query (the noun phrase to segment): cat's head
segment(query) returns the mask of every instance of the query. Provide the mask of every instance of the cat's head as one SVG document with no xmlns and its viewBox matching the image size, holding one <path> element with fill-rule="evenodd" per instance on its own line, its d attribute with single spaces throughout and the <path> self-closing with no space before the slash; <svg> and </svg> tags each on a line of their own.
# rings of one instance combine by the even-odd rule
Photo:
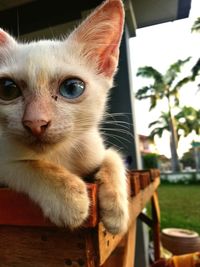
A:
<svg viewBox="0 0 200 267">
<path fill-rule="evenodd" d="M 112 85 L 113 79 L 118 62 L 119 50 L 119 46 L 123 29 L 124 12 L 122 4 L 120 0 L 107 0 L 99 7 L 76 29 L 67 37 L 62 40 L 44 40 L 23 44 L 18 42 L 5 31 L 0 30 L 0 133 L 6 138 L 14 139 L 29 146 L 33 146 L 58 143 L 68 140 L 72 140 L 92 128 L 97 127 L 102 118 L 109 89 Z"/>
</svg>

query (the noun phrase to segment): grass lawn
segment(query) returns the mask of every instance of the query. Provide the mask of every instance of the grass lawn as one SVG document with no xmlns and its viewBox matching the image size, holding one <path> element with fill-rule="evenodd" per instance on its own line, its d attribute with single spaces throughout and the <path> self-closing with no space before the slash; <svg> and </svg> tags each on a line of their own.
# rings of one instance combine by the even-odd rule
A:
<svg viewBox="0 0 200 267">
<path fill-rule="evenodd" d="M 159 195 L 159 200 L 161 212 L 161 228 L 174 227 L 180 228 L 184 228 L 196 231 L 200 234 L 200 185 L 165 185 L 161 184 L 158 191 Z"/>
</svg>

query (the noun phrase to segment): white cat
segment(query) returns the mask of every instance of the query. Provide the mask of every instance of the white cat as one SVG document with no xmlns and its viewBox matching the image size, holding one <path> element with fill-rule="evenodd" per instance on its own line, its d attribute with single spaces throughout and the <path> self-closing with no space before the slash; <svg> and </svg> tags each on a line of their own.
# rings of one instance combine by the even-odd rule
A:
<svg viewBox="0 0 200 267">
<path fill-rule="evenodd" d="M 99 131 L 99 125 L 102 120 L 109 91 L 113 84 L 113 78 L 118 62 L 119 46 L 123 29 L 124 13 L 122 2 L 118 0 L 107 0 L 99 7 L 76 29 L 65 40 L 42 40 L 37 42 L 19 43 L 5 31 L 0 30 L 0 182 L 4 183 L 15 190 L 27 193 L 42 209 L 45 215 L 58 225 L 75 228 L 81 225 L 88 216 L 88 210 L 90 205 L 85 183 L 82 178 L 97 170 L 94 178 L 99 184 L 99 198 L 101 218 L 105 226 L 110 232 L 115 233 L 126 231 L 128 222 L 128 202 L 125 167 L 121 157 L 114 149 L 106 149 Z"/>
</svg>

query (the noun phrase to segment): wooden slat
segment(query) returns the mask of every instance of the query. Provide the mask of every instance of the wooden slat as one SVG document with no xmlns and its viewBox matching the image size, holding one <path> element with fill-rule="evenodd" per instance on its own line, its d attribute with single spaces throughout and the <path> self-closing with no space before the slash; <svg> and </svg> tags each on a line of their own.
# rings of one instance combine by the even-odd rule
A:
<svg viewBox="0 0 200 267">
<path fill-rule="evenodd" d="M 131 223 L 136 220 L 136 219 L 140 213 L 149 201 L 151 198 L 153 194 L 159 185 L 160 181 L 157 179 L 146 188 L 140 192 L 137 196 L 131 199 L 130 204 L 129 210 L 130 218 L 130 223 Z"/>
<path fill-rule="evenodd" d="M 153 234 L 154 252 L 154 259 L 156 260 L 160 259 L 161 254 L 160 247 L 160 211 L 158 197 L 157 191 L 156 193 L 155 191 L 151 200 L 152 202 L 152 210 L 153 228 Z"/>
<path fill-rule="evenodd" d="M 152 196 L 154 192 L 157 188 L 159 184 L 159 179 L 157 179 L 147 187 L 143 190 L 138 193 L 135 197 L 131 198 L 130 199 L 129 209 L 130 219 L 130 227 L 135 223 L 136 219 Z M 103 265 L 108 258 L 123 238 L 123 235 L 116 235 L 114 236 L 108 233 L 105 229 L 101 223 L 100 223 L 98 227 L 99 239 L 99 260 L 100 266 Z"/>
<path fill-rule="evenodd" d="M 126 235 L 120 242 L 117 247 L 111 254 L 103 265 L 100 266 L 102 267 L 121 267 L 123 266 L 124 254 L 125 247 L 126 243 Z"/>
<path fill-rule="evenodd" d="M 2 226 L 0 228 L 0 267 L 51 267 L 82 266 L 86 266 L 85 240 L 88 229 L 83 229 L 79 231 L 70 232 L 65 229 L 55 228 L 26 227 Z"/>
<path fill-rule="evenodd" d="M 108 232 L 107 232 L 102 223 L 99 223 L 98 228 L 98 239 L 99 249 L 98 247 L 99 253 L 99 264 L 100 266 L 103 265 L 110 255 L 114 250 L 122 239 L 123 238 L 123 234 L 119 235 L 113 235 Z"/>
<path fill-rule="evenodd" d="M 98 245 L 97 243 L 98 241 L 96 228 L 94 229 L 93 229 L 89 228 L 91 229 L 86 229 L 87 231 L 87 233 L 85 237 L 85 248 L 86 260 L 87 264 L 83 265 L 79 265 L 81 266 L 88 267 L 97 267 L 98 265 Z"/>
<path fill-rule="evenodd" d="M 126 244 L 124 254 L 123 265 L 121 266 L 126 267 L 134 267 L 135 253 L 136 231 L 136 222 L 134 222 L 129 228 L 128 232 L 126 236 Z"/>
<path fill-rule="evenodd" d="M 131 171 L 129 176 L 130 176 L 129 180 L 130 178 L 131 193 L 131 197 L 133 197 L 137 195 L 140 191 L 140 177 L 139 173 L 132 172 Z"/>
<path fill-rule="evenodd" d="M 150 169 L 151 181 L 153 181 L 158 178 L 160 178 L 160 170 L 158 169 Z"/>
<path fill-rule="evenodd" d="M 45 218 L 40 207 L 33 202 L 28 196 L 22 193 L 18 193 L 7 188 L 0 188 L 0 225 L 5 225 L 28 226 L 37 226 L 48 227 L 54 225 L 46 218 Z M 88 192 L 91 201 L 90 210 L 90 215 L 84 225 L 86 227 L 94 227 L 97 223 L 98 219 L 97 206 L 97 185 L 93 184 L 87 184 Z"/>
</svg>

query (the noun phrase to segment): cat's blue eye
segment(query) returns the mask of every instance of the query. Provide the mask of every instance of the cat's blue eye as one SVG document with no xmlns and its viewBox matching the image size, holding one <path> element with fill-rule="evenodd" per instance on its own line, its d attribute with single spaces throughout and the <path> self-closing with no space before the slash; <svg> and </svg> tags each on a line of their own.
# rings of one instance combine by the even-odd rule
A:
<svg viewBox="0 0 200 267">
<path fill-rule="evenodd" d="M 10 79 L 6 78 L 2 78 L 1 80 L 0 78 L 0 99 L 1 99 L 5 101 L 10 101 L 15 99 L 21 96 L 21 91 L 19 87 L 15 84 L 15 82 Z"/>
<path fill-rule="evenodd" d="M 68 99 L 75 99 L 82 95 L 85 89 L 85 86 L 84 82 L 78 79 L 72 78 L 74 79 L 68 79 L 64 81 L 63 82 L 60 86 L 59 91 L 62 96 Z"/>
</svg>

